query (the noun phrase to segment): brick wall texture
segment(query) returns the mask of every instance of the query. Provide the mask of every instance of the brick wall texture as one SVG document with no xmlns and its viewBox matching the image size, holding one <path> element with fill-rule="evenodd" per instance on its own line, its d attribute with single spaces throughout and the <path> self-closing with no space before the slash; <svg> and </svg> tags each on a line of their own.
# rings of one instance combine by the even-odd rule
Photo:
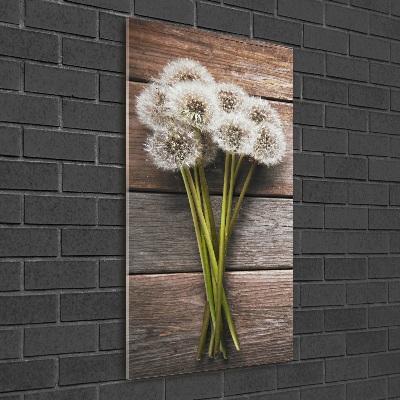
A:
<svg viewBox="0 0 400 400">
<path fill-rule="evenodd" d="M 243 400 L 359 400 L 400 399 L 400 0 L 391 0 L 67 0 L 0 0 L 0 400 L 110 400 L 114 399 L 163 400 L 220 399 Z M 124 37 L 126 16 L 166 21 L 263 40 L 294 47 L 294 113 L 295 231 L 294 362 L 282 364 L 135 382 L 125 382 L 124 291 L 125 124 L 124 85 L 125 56 Z"/>
</svg>

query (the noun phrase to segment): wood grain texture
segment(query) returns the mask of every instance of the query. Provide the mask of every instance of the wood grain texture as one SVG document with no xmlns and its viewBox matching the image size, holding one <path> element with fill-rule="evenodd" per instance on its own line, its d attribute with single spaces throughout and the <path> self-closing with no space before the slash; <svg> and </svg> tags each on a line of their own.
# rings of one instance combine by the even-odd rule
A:
<svg viewBox="0 0 400 400">
<path fill-rule="evenodd" d="M 129 273 L 185 272 L 201 271 L 201 267 L 193 224 L 187 196 L 183 194 L 162 194 L 129 192 Z M 227 261 L 227 269 L 241 270 L 280 268 L 293 268 L 293 234 L 292 229 L 293 205 L 291 199 L 283 199 L 253 198 L 249 197 L 244 200 L 229 246 Z M 217 222 L 219 220 L 221 201 L 221 196 L 213 196 L 212 200 Z"/>
<path fill-rule="evenodd" d="M 292 270 L 275 271 L 227 272 L 225 285 L 231 310 L 241 345 L 241 351 L 234 350 L 231 340 L 228 340 L 229 360 L 217 359 L 211 360 L 205 355 L 200 362 L 195 360 L 196 349 L 200 333 L 205 300 L 203 277 L 200 273 L 148 275 L 133 275 L 129 277 L 129 378 L 134 379 L 230 368 L 287 361 L 292 360 L 293 355 Z"/>
<path fill-rule="evenodd" d="M 292 100 L 293 96 L 293 49 L 260 41 L 213 33 L 195 29 L 168 24 L 164 24 L 136 19 L 130 19 L 128 47 L 129 53 L 129 78 L 136 80 L 148 80 L 158 77 L 163 67 L 169 62 L 177 58 L 188 57 L 197 60 L 207 67 L 216 80 L 235 83 L 243 87 L 249 94 L 262 96 L 270 98 Z"/>
<path fill-rule="evenodd" d="M 135 110 L 136 97 L 144 88 L 144 84 L 129 82 L 129 189 L 134 190 L 143 190 L 169 192 L 184 192 L 185 190 L 180 173 L 162 171 L 156 168 L 144 148 L 145 139 L 150 132 L 138 121 Z M 280 115 L 286 140 L 286 154 L 282 163 L 275 167 L 269 168 L 259 166 L 256 170 L 250 187 L 248 191 L 249 195 L 268 196 L 292 196 L 293 192 L 293 109 L 292 103 L 272 102 L 272 105 Z M 207 169 L 210 192 L 214 194 L 221 194 L 223 185 L 224 162 L 222 152 L 220 152 L 219 160 Z M 238 178 L 238 193 L 246 177 L 249 165 L 246 160 Z"/>
</svg>

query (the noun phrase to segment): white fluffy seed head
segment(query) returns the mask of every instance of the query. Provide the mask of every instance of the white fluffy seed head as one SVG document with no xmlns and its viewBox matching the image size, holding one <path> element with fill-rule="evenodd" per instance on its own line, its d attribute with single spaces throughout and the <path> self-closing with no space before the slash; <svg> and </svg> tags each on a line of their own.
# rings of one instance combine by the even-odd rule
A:
<svg viewBox="0 0 400 400">
<path fill-rule="evenodd" d="M 280 121 L 278 113 L 272 108 L 269 101 L 259 97 L 255 97 L 247 96 L 243 104 L 242 110 L 247 117 L 257 124 L 266 123 L 280 125 Z"/>
<path fill-rule="evenodd" d="M 192 82 L 197 81 L 203 83 L 209 84 L 214 83 L 214 79 L 207 69 L 197 61 L 187 58 L 182 58 L 173 61 L 167 64 L 164 68 L 158 80 L 162 85 L 172 85 L 176 83 L 183 82 Z"/>
<path fill-rule="evenodd" d="M 198 160 L 202 155 L 202 144 L 200 139 L 190 127 L 178 125 L 176 125 L 167 129 L 162 129 L 154 132 L 154 134 L 148 137 L 145 146 L 145 150 L 148 151 L 152 158 L 155 165 L 164 170 L 169 170 L 176 171 L 183 167 L 193 167 L 197 164 Z"/>
<path fill-rule="evenodd" d="M 220 107 L 222 111 L 228 113 L 235 112 L 243 106 L 246 97 L 248 96 L 243 89 L 236 85 L 231 83 L 220 83 L 216 85 L 216 90 L 219 103 Z"/>
<path fill-rule="evenodd" d="M 138 117 L 141 123 L 154 130 L 161 129 L 167 123 L 169 118 L 167 113 L 166 104 L 166 88 L 158 84 L 153 83 L 147 86 L 137 98 L 136 105 L 136 109 Z"/>
<path fill-rule="evenodd" d="M 253 137 L 249 144 L 247 154 L 256 161 L 269 167 L 279 164 L 282 160 L 285 154 L 286 146 L 285 138 L 283 132 L 279 126 L 268 123 L 263 123 L 257 126 L 256 134 Z"/>
<path fill-rule="evenodd" d="M 249 142 L 255 134 L 256 126 L 253 122 L 241 114 L 231 113 L 230 114 L 226 114 L 220 118 L 213 128 L 212 132 L 213 134 L 213 139 L 223 151 L 234 152 L 240 154 L 245 154 Z"/>
<path fill-rule="evenodd" d="M 204 85 L 203 83 L 195 82 L 182 82 L 170 87 L 167 93 L 166 102 L 166 107 L 168 108 L 170 115 L 179 120 L 183 123 L 192 125 L 200 129 L 207 129 L 218 114 L 218 103 L 215 91 L 213 85 Z"/>
</svg>

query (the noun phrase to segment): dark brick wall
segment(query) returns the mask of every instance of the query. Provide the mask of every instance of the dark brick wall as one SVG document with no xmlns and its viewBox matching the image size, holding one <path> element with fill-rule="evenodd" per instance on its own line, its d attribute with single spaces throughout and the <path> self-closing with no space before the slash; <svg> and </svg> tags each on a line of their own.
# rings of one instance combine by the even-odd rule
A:
<svg viewBox="0 0 400 400">
<path fill-rule="evenodd" d="M 198 399 L 268 400 L 400 399 L 400 138 L 400 2 L 396 0 L 203 0 L 0 0 L 0 400 L 105 400 L 116 399 L 161 400 Z M 126 16 L 157 19 L 275 42 L 294 47 L 295 125 L 295 262 L 294 363 L 130 383 L 125 382 L 124 337 L 124 189 L 125 185 L 124 28 Z"/>
</svg>

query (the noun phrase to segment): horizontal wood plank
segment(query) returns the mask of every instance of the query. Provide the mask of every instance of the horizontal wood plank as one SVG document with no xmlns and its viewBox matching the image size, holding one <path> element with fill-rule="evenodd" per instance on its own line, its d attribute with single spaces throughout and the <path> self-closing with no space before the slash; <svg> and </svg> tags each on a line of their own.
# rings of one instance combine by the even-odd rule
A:
<svg viewBox="0 0 400 400">
<path fill-rule="evenodd" d="M 149 155 L 144 149 L 144 145 L 147 135 L 151 133 L 139 122 L 135 112 L 136 96 L 145 88 L 144 84 L 129 82 L 129 186 L 130 190 L 172 192 L 184 192 L 185 190 L 180 173 L 176 173 L 159 170 L 153 164 Z M 286 140 L 286 152 L 283 162 L 277 166 L 270 168 L 258 166 L 248 191 L 249 195 L 268 196 L 293 196 L 293 105 L 289 103 L 272 102 L 272 106 L 280 115 Z M 212 165 L 207 168 L 207 177 L 209 181 L 210 192 L 214 194 L 221 194 L 223 183 L 224 164 L 222 151 L 220 153 L 219 159 Z M 240 192 L 249 168 L 249 164 L 246 160 L 239 175 L 236 193 Z"/>
<path fill-rule="evenodd" d="M 134 379 L 196 372 L 288 361 L 293 359 L 292 270 L 276 271 L 226 272 L 225 284 L 228 300 L 241 345 L 241 351 L 235 350 L 231 340 L 228 341 L 229 360 L 224 360 L 220 357 L 210 360 L 206 355 L 199 361 L 194 360 L 201 327 L 205 301 L 203 275 L 199 273 L 150 275 L 133 275 L 129 277 L 129 378 Z"/>
<path fill-rule="evenodd" d="M 128 48 L 129 78 L 139 80 L 148 80 L 158 77 L 164 66 L 169 62 L 178 58 L 193 58 L 207 67 L 216 80 L 235 83 L 241 86 L 250 94 L 278 99 L 293 100 L 293 49 L 260 41 L 225 35 L 169 24 L 164 24 L 136 19 L 129 19 Z"/>
<path fill-rule="evenodd" d="M 201 271 L 201 267 L 195 234 L 187 196 L 183 194 L 162 194 L 129 192 L 129 270 L 130 274 L 169 272 L 185 271 L 183 272 Z M 227 261 L 227 269 L 248 269 L 293 268 L 293 236 L 292 227 L 293 207 L 291 199 L 275 199 L 246 197 L 243 202 L 229 246 Z M 221 207 L 221 196 L 213 196 L 212 200 L 217 226 L 219 223 L 219 211 Z"/>
</svg>

